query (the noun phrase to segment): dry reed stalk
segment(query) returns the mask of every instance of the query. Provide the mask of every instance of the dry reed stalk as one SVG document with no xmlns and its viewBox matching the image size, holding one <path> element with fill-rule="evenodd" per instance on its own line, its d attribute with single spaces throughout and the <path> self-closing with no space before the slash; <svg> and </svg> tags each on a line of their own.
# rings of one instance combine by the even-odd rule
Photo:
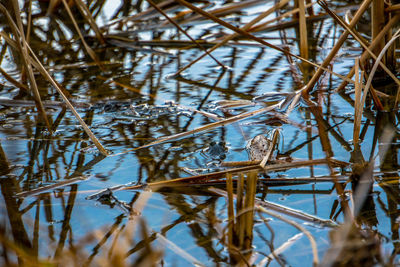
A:
<svg viewBox="0 0 400 267">
<path fill-rule="evenodd" d="M 118 23 L 122 24 L 126 24 L 127 22 L 137 20 L 144 19 L 152 13 L 153 13 L 157 14 L 154 9 L 155 8 L 150 7 L 143 11 L 128 17 L 124 17 L 117 19 L 115 19 L 106 25 L 105 28 L 108 28 L 113 25 Z M 172 4 L 176 1 L 172 0 L 165 0 L 167 1 L 163 1 L 158 4 L 158 7 L 162 9 L 162 8 Z"/>
<path fill-rule="evenodd" d="M 229 169 L 222 171 L 205 174 L 196 175 L 188 177 L 171 179 L 157 182 L 153 182 L 148 184 L 132 185 L 127 186 L 125 185 L 120 185 L 113 188 L 108 189 L 112 191 L 123 190 L 135 190 L 148 188 L 153 189 L 153 188 L 170 187 L 186 185 L 201 184 L 209 182 L 215 180 L 217 181 L 226 177 L 227 174 L 241 174 L 253 171 L 262 170 L 266 172 L 271 171 L 281 171 L 292 168 L 296 168 L 315 165 L 324 164 L 343 167 L 348 165 L 347 163 L 331 159 L 312 159 L 314 160 L 309 160 L 293 162 L 278 164 L 266 165 L 263 170 L 259 165 L 252 165 L 244 167 Z M 100 193 L 97 193 L 89 197 L 92 198 Z M 333 181 L 336 176 L 332 176 Z"/>
<path fill-rule="evenodd" d="M 96 137 L 91 131 L 87 125 L 82 119 L 64 92 L 64 91 L 59 85 L 51 76 L 43 66 L 28 44 L 27 47 L 32 56 L 32 57 L 28 55 L 29 62 L 50 82 L 60 95 L 63 99 L 68 108 L 69 108 L 81 125 L 86 133 L 101 153 L 107 157 L 108 153 L 101 144 Z M 16 47 L 16 43 L 7 36 L 6 36 L 4 32 L 0 32 L 0 36 L 1 36 L 11 45 Z M 0 9 L 2 6 L 0 3 Z"/>
<path fill-rule="evenodd" d="M 29 0 L 28 7 L 28 12 L 27 10 L 28 16 L 27 22 L 26 37 L 26 42 L 29 43 L 30 43 L 30 38 L 32 26 L 32 0 Z"/>
<path fill-rule="evenodd" d="M 355 222 L 355 219 L 358 215 L 368 195 L 374 179 L 373 180 L 374 159 L 372 159 L 370 163 L 366 166 L 366 169 L 363 173 L 361 177 L 357 187 L 354 193 L 354 215 L 351 220 L 346 221 L 340 228 L 340 236 L 341 238 L 336 246 L 330 248 L 327 252 L 325 256 L 323 261 L 322 266 L 330 266 L 336 261 L 342 250 L 346 248 L 346 241 L 348 237 Z M 394 131 L 388 127 L 384 128 L 381 139 L 383 145 L 381 150 L 378 157 L 384 158 L 389 148 L 394 136 Z M 384 51 L 381 51 L 381 54 L 384 54 Z"/>
<path fill-rule="evenodd" d="M 385 12 L 389 12 L 387 13 L 395 11 L 400 10 L 400 4 L 392 4 L 394 5 L 389 5 L 386 9 L 385 7 Z"/>
<path fill-rule="evenodd" d="M 290 0 L 282 0 L 266 11 L 262 13 L 242 27 L 241 29 L 245 31 L 247 31 L 253 26 L 276 10 L 277 10 L 281 8 L 287 4 Z M 237 33 L 235 33 L 225 37 L 225 38 L 210 49 L 209 48 L 208 53 L 210 53 L 213 51 L 229 42 L 231 40 L 241 35 Z M 191 62 L 177 71 L 174 75 L 178 75 L 190 67 L 201 59 L 206 56 L 206 54 L 202 54 Z"/>
<path fill-rule="evenodd" d="M 320 107 L 316 106 L 316 104 L 308 99 L 308 95 L 305 95 L 305 99 L 304 97 L 305 102 L 309 105 L 309 108 L 315 119 L 316 120 L 318 129 L 319 137 L 321 144 L 323 150 L 328 158 L 332 157 L 333 153 L 331 145 L 329 139 L 326 125 L 325 125 L 322 113 Z"/>
<path fill-rule="evenodd" d="M 349 163 L 331 158 L 325 159 L 327 158 L 322 158 L 324 159 L 301 160 L 295 160 L 291 162 L 282 162 L 265 166 L 263 170 L 273 171 L 277 171 L 286 169 L 291 168 L 303 167 L 308 166 L 324 164 L 329 164 L 335 167 L 341 167 L 341 168 L 345 167 L 349 165 Z M 254 165 L 260 164 L 259 163 L 259 161 L 255 161 Z"/>
<path fill-rule="evenodd" d="M 2 12 L 7 18 L 9 25 L 13 32 L 15 39 L 16 46 L 20 52 L 23 64 L 28 74 L 30 84 L 38 112 L 44 121 L 47 128 L 49 132 L 52 132 L 52 129 L 50 121 L 45 111 L 42 103 L 41 98 L 33 71 L 32 67 L 28 60 L 28 50 L 27 48 L 28 44 L 26 41 L 24 33 L 24 29 L 19 11 L 19 6 L 18 1 L 12 1 L 16 22 L 17 26 L 15 24 L 6 8 L 0 3 L 0 8 Z"/>
<path fill-rule="evenodd" d="M 225 65 L 224 65 L 213 56 L 198 42 L 194 39 L 183 29 L 174 21 L 161 9 L 151 0 L 146 0 L 149 4 L 161 14 L 171 23 L 180 31 L 184 33 L 184 34 L 202 50 L 209 56 L 220 66 L 223 68 L 226 68 Z"/>
<path fill-rule="evenodd" d="M 214 180 L 218 181 L 226 177 L 228 173 L 233 174 L 231 175 L 250 172 L 256 170 L 261 170 L 260 166 L 247 166 L 249 167 L 244 167 L 232 169 L 206 174 L 197 175 L 188 177 L 171 179 L 172 180 L 167 180 L 145 184 L 129 186 L 118 186 L 118 190 L 135 190 L 148 188 L 153 190 L 153 188 L 173 187 L 176 186 L 187 185 L 202 184 L 202 183 Z M 94 196 L 98 194 L 97 192 Z"/>
<path fill-rule="evenodd" d="M 228 198 L 227 209 L 228 207 L 228 219 L 229 223 L 228 228 L 228 241 L 229 247 L 234 246 L 235 225 L 235 216 L 234 212 L 233 195 L 233 187 L 232 174 L 228 173 L 227 172 L 226 179 L 226 186 Z"/>
<path fill-rule="evenodd" d="M 300 53 L 301 57 L 308 59 L 308 44 L 307 27 L 306 22 L 305 5 L 304 0 L 296 0 L 299 10 L 299 23 L 300 43 Z"/>
<path fill-rule="evenodd" d="M 358 146 L 359 140 L 359 136 L 361 121 L 362 113 L 363 109 L 363 105 L 361 97 L 362 85 L 362 81 L 360 81 L 360 77 L 361 75 L 361 79 L 363 78 L 363 74 L 360 75 L 359 71 L 359 59 L 358 57 L 355 61 L 355 83 L 354 112 L 354 118 L 353 137 L 353 141 L 354 147 Z"/>
<path fill-rule="evenodd" d="M 50 0 L 49 3 L 46 13 L 46 15 L 49 15 L 54 12 L 52 11 L 60 4 L 61 0 Z"/>
<path fill-rule="evenodd" d="M 229 124 L 261 114 L 272 110 L 278 107 L 285 102 L 283 100 L 277 104 L 254 111 L 244 113 L 225 119 L 202 126 L 192 130 L 180 133 L 170 136 L 161 138 L 155 141 L 145 145 L 118 153 L 109 156 L 116 156 L 130 152 L 149 147 L 160 144 L 165 142 L 174 140 L 199 133 L 204 131 L 213 129 L 217 127 L 223 126 Z"/>
<path fill-rule="evenodd" d="M 374 0 L 372 1 L 371 10 L 371 30 L 372 40 L 374 41 L 377 37 L 385 25 L 384 0 Z M 384 39 L 380 39 L 377 44 L 373 51 L 376 55 L 378 55 L 385 45 L 385 41 Z M 385 65 L 385 60 L 383 57 L 383 62 Z"/>
<path fill-rule="evenodd" d="M 324 71 L 322 67 L 326 68 L 330 63 L 346 40 L 350 32 L 346 30 L 342 34 L 330 52 L 321 65 L 321 68 L 318 68 L 318 69 L 314 74 L 311 79 L 306 86 L 305 90 L 303 90 L 303 96 L 307 96 L 314 87 L 320 78 Z M 356 24 L 368 8 L 372 0 L 364 0 L 360 7 L 357 11 L 350 23 L 348 28 L 352 29 Z"/>
<path fill-rule="evenodd" d="M 332 11 L 330 10 L 325 1 L 326 0 L 320 0 L 321 6 L 343 27 L 354 37 L 371 57 L 376 61 L 377 57 L 374 52 L 369 49 L 367 44 L 363 37 L 352 29 L 338 16 Z M 398 86 L 400 86 L 400 82 L 398 78 L 392 72 L 382 61 L 378 61 L 379 64 L 386 73 L 396 82 Z M 376 105 L 379 107 L 382 107 L 382 105 L 377 97 L 376 93 L 374 92 L 375 90 L 371 89 L 373 90 L 370 90 Z"/>
<path fill-rule="evenodd" d="M 237 222 L 235 231 L 238 235 L 240 231 L 240 229 L 239 225 L 243 225 L 243 217 L 240 213 L 239 215 L 239 211 L 243 210 L 243 197 L 245 188 L 244 184 L 245 178 L 243 173 L 239 173 L 238 176 L 237 181 L 236 200 Z"/>
<path fill-rule="evenodd" d="M 285 160 L 278 160 L 274 162 L 274 164 L 264 166 L 264 168 L 269 168 L 269 170 L 275 170 L 299 167 L 310 166 L 324 164 L 328 164 L 328 163 L 335 167 L 338 167 L 343 168 L 349 165 L 349 163 L 331 158 L 327 159 L 323 159 L 301 160 L 294 160 L 290 162 L 289 162 Z M 246 161 L 226 162 L 222 162 L 221 165 L 223 167 L 232 167 L 251 166 L 260 165 L 261 161 L 257 160 L 259 161 Z"/>
<path fill-rule="evenodd" d="M 58 84 L 51 76 L 43 66 L 39 60 L 30 48 L 29 48 L 33 58 L 31 61 L 35 68 L 39 70 L 44 77 L 50 82 L 60 95 L 63 99 L 67 106 L 81 125 L 85 132 L 89 137 L 97 148 L 101 154 L 107 156 L 108 154 L 107 150 L 103 147 L 97 138 L 92 132 L 90 129 L 80 116 L 61 88 L 60 88 Z"/>
<path fill-rule="evenodd" d="M 104 67 L 100 61 L 96 54 L 92 49 L 86 42 L 75 19 L 69 6 L 66 0 L 62 0 L 62 4 L 63 3 L 66 10 L 71 19 L 72 22 L 81 40 L 83 45 L 84 45 L 85 49 L 90 57 L 94 60 L 100 69 L 104 71 Z"/>
<path fill-rule="evenodd" d="M 294 57 L 315 67 L 320 68 L 336 76 L 346 80 L 349 82 L 353 83 L 352 79 L 347 79 L 347 78 L 324 67 L 292 53 L 268 42 L 236 27 L 230 24 L 199 8 L 184 0 L 174 0 L 189 8 L 208 18 L 221 25 L 241 35 L 245 36 L 266 46 L 270 48 L 274 49 L 283 53 L 286 55 Z M 364 0 L 367 1 L 373 1 L 371 0 Z"/>
<path fill-rule="evenodd" d="M 293 226 L 302 232 L 307 236 L 310 241 L 313 253 L 314 259 L 314 264 L 319 262 L 317 246 L 315 240 L 311 234 L 301 225 L 294 221 L 284 217 L 280 213 L 306 221 L 330 227 L 336 227 L 336 224 L 330 220 L 323 220 L 319 218 L 309 214 L 289 208 L 273 203 L 266 201 L 262 201 L 255 199 L 254 205 L 254 209 L 267 214 L 285 222 Z M 212 188 L 209 190 L 226 198 L 228 194 L 224 191 L 216 188 Z"/>
<path fill-rule="evenodd" d="M 392 29 L 400 19 L 400 14 L 395 14 L 380 32 L 369 46 L 369 50 L 374 50 L 375 48 L 379 43 L 379 42 L 385 38 L 386 33 Z M 347 79 L 342 82 L 336 90 L 336 92 L 340 92 L 344 90 L 348 83 L 348 79 L 352 78 L 354 74 L 354 67 L 352 67 L 352 68 L 349 72 L 346 77 Z M 366 51 L 365 51 L 361 54 L 360 59 L 360 65 L 363 65 L 370 56 L 370 54 Z"/>
<path fill-rule="evenodd" d="M 383 58 L 384 57 L 386 52 L 389 48 L 396 40 L 399 36 L 400 38 L 400 30 L 398 30 L 393 36 L 391 40 L 390 39 L 382 49 L 371 70 L 370 73 L 369 77 L 366 83 L 364 91 L 367 92 L 370 87 L 371 86 L 373 77 L 378 67 L 380 62 Z M 394 108 L 397 108 L 397 105 L 400 93 L 400 81 L 398 84 L 397 82 L 398 88 L 395 103 Z M 364 102 L 366 97 L 364 94 L 363 96 L 363 100 Z"/>
<path fill-rule="evenodd" d="M 257 184 L 257 172 L 251 172 L 247 175 L 246 184 L 246 193 L 244 201 L 244 210 L 248 210 L 244 216 L 244 225 L 241 227 L 244 227 L 244 239 L 238 241 L 240 245 L 241 243 L 241 248 L 245 250 L 251 249 L 251 247 L 253 236 L 254 214 L 254 208 L 256 192 Z"/>
</svg>

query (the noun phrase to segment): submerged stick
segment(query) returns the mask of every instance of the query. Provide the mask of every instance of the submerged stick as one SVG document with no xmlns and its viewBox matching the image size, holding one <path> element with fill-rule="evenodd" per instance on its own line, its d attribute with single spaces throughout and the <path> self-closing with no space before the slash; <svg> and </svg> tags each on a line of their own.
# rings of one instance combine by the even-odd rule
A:
<svg viewBox="0 0 400 267">
<path fill-rule="evenodd" d="M 74 184 L 78 182 L 83 181 L 89 179 L 89 177 L 83 176 L 78 176 L 80 177 L 75 177 L 70 179 L 61 181 L 50 185 L 44 186 L 27 191 L 24 191 L 16 194 L 15 196 L 18 197 L 22 198 L 35 195 L 46 192 L 50 190 L 55 189 L 69 185 Z"/>
</svg>

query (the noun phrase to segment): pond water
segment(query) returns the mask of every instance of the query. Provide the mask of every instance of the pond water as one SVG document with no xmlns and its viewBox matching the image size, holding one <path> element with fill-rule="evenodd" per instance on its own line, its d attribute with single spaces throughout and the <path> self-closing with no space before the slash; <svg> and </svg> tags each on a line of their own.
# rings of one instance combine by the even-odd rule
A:
<svg viewBox="0 0 400 267">
<path fill-rule="evenodd" d="M 144 256 L 154 255 L 154 261 L 163 266 L 185 266 L 189 264 L 211 266 L 232 264 L 223 232 L 228 225 L 227 200 L 207 190 L 208 186 L 185 186 L 158 191 L 144 190 L 119 190 L 100 198 L 91 196 L 102 190 L 126 184 L 144 184 L 224 170 L 220 162 L 248 161 L 246 145 L 253 137 L 280 129 L 277 155 L 286 161 L 325 159 L 327 155 L 322 146 L 318 124 L 324 123 L 333 159 L 352 163 L 354 113 L 352 84 L 341 94 L 334 92 L 343 80 L 327 73 L 310 99 L 322 109 L 316 113 L 306 101 L 300 100 L 289 113 L 286 106 L 239 121 L 142 148 L 161 138 L 192 130 L 216 121 L 210 114 L 225 118 L 273 105 L 294 95 L 308 79 L 303 65 L 297 60 L 250 40 L 239 40 L 215 50 L 212 55 L 228 67 L 225 71 L 208 55 L 178 76 L 172 75 L 203 52 L 189 43 L 187 37 L 172 27 L 156 28 L 156 19 L 147 19 L 129 34 L 110 26 L 108 34 L 143 41 L 160 41 L 160 44 L 147 45 L 111 42 L 100 45 L 85 23 L 82 29 L 87 33 L 87 41 L 103 64 L 103 69 L 99 68 L 87 54 L 68 17 L 59 6 L 54 12 L 59 20 L 44 16 L 46 3 L 33 1 L 34 22 L 30 38 L 31 46 L 50 73 L 68 92 L 80 115 L 110 155 L 101 155 L 71 112 L 60 104 L 63 100 L 50 84 L 36 72 L 37 82 L 44 101 L 57 101 L 45 109 L 54 126 L 51 134 L 40 119 L 31 97 L 0 75 L 1 198 L 0 203 L 2 240 L 10 239 L 36 258 L 50 261 L 57 258 L 97 266 L 114 252 L 123 254 L 129 263 L 139 264 Z M 360 152 L 365 160 L 376 159 L 372 189 L 357 220 L 361 230 L 373 235 L 383 258 L 388 259 L 392 254 L 396 263 L 399 229 L 398 215 L 399 195 L 397 148 L 397 112 L 378 113 L 369 106 L 362 117 Z M 301 178 L 338 177 L 350 209 L 354 208 L 354 183 L 342 183 L 349 179 L 352 168 L 315 164 L 277 171 L 259 172 L 257 198 L 279 204 L 339 224 L 345 222 L 341 199 L 332 180 L 274 184 L 267 179 Z M 270 265 L 310 266 L 314 261 L 309 239 L 302 231 L 275 216 L 254 214 L 252 263 L 263 264 L 273 248 L 281 248 L 278 260 L 272 258 Z M 343 30 L 329 18 L 309 23 L 310 61 L 321 63 Z M 331 247 L 335 228 L 289 217 L 303 227 L 314 237 L 320 261 Z M 298 54 L 298 30 L 284 27 L 256 34 L 274 44 Z M 93 12 L 99 12 L 97 22 L 105 28 L 115 11 L 132 15 L 138 12 L 134 7 L 111 1 L 94 1 L 90 7 Z M 350 38 L 334 60 L 333 71 L 345 75 L 361 52 L 358 43 Z M 195 20 L 187 28 L 192 37 L 213 41 L 219 33 L 232 33 L 217 24 Z M 230 14 L 223 19 L 235 25 L 247 22 L 272 6 L 272 2 L 257 1 L 257 5 Z M 16 80 L 20 80 L 19 56 L 4 41 L 1 67 Z M 384 127 L 378 122 L 391 122 L 395 138 L 386 142 L 376 140 Z M 221 108 L 225 100 L 246 101 L 250 106 Z M 1 258 L 2 264 L 16 260 L 15 256 Z M 54 188 L 45 188 L 65 181 L 73 182 Z M 382 158 L 377 154 L 388 149 L 389 156 Z M 355 7 L 344 3 L 336 3 L 338 10 L 342 7 Z M 175 47 L 171 40 L 182 41 L 182 47 Z M 2 253 L 8 253 L 3 240 Z M 216 0 L 216 7 L 227 4 Z M 27 192 L 21 198 L 16 193 Z M 94 5 L 105 2 L 103 7 Z M 322 11 L 315 5 L 315 12 Z"/>
</svg>

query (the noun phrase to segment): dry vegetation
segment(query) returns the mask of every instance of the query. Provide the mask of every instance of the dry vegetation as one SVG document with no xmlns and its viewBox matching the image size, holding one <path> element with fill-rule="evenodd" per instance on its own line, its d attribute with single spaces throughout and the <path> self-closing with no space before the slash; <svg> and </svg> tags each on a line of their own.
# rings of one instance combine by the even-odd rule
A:
<svg viewBox="0 0 400 267">
<path fill-rule="evenodd" d="M 78 139 L 90 139 L 100 153 L 93 161 L 53 184 L 26 189 L 15 180 L 4 179 L 1 185 L 5 206 L 0 229 L 1 264 L 29 266 L 143 266 L 162 265 L 164 252 L 152 246 L 154 239 L 173 249 L 179 256 L 194 264 L 203 265 L 200 261 L 165 237 L 166 228 L 159 232 L 152 232 L 140 215 L 153 191 L 166 190 L 197 190 L 207 194 L 226 198 L 227 224 L 215 219 L 213 228 L 218 229 L 219 243 L 228 250 L 229 258 L 219 260 L 233 265 L 250 266 L 256 263 L 252 247 L 254 220 L 261 221 L 273 236 L 264 243 L 270 252 L 256 262 L 260 267 L 274 262 L 284 267 L 285 261 L 278 255 L 297 240 L 295 236 L 277 249 L 273 243 L 275 233 L 264 216 L 273 217 L 295 228 L 308 239 L 313 257 L 312 264 L 316 266 L 356 266 L 395 265 L 398 246 L 396 242 L 391 256 L 382 255 L 380 247 L 383 238 L 374 230 L 367 214 L 374 184 L 379 184 L 392 200 L 387 205 L 391 220 L 396 221 L 398 196 L 391 186 L 398 186 L 398 175 L 388 175 L 396 167 L 389 163 L 396 151 L 390 144 L 397 142 L 396 122 L 400 82 L 396 77 L 397 55 L 395 47 L 399 34 L 400 5 L 376 0 L 365 0 L 359 3 L 337 3 L 285 0 L 273 2 L 253 0 L 220 2 L 216 7 L 209 1 L 124 1 L 111 19 L 99 26 L 100 16 L 107 0 L 59 0 L 1 1 L 0 6 L 2 29 L 0 33 L 1 46 L 0 61 L 12 63 L 18 71 L 17 76 L 0 67 L 2 79 L 19 92 L 13 101 L 0 100 L 1 106 L 35 105 L 38 116 L 35 123 L 38 129 L 35 138 L 53 138 L 62 117 L 52 113 L 51 105 L 61 106 L 64 114 L 70 111 L 82 127 Z M 57 81 L 54 69 L 65 70 L 84 60 L 85 67 L 102 74 L 96 75 L 99 81 L 109 83 L 134 93 L 143 93 L 141 88 L 106 75 L 121 57 L 115 48 L 121 49 L 125 56 L 131 52 L 170 55 L 169 48 L 179 51 L 197 49 L 191 61 L 181 62 L 180 68 L 168 78 L 190 84 L 183 73 L 193 71 L 203 58 L 210 57 L 222 72 L 208 87 L 217 91 L 219 82 L 230 69 L 212 52 L 228 45 L 250 45 L 263 47 L 277 51 L 287 60 L 294 86 L 293 92 L 279 94 L 280 99 L 257 101 L 257 97 L 217 102 L 220 109 L 255 107 L 232 115 L 227 111 L 224 117 L 199 108 L 189 108 L 173 103 L 169 108 L 200 115 L 212 122 L 194 128 L 183 127 L 181 132 L 168 135 L 114 153 L 91 131 L 90 119 L 81 117 L 79 110 L 81 103 L 72 97 L 77 94 L 66 89 L 68 77 L 62 82 Z M 40 194 L 71 185 L 67 200 L 64 222 L 69 221 L 78 183 L 87 179 L 83 172 L 105 158 L 122 156 L 166 143 L 176 144 L 183 139 L 268 113 L 273 114 L 275 119 L 306 131 L 310 138 L 292 150 L 277 154 L 282 134 L 277 126 L 269 135 L 270 146 L 260 160 L 221 162 L 222 170 L 169 179 L 150 179 L 132 184 L 118 185 L 92 194 L 87 198 L 113 203 L 126 211 L 134 219 L 122 224 L 122 217 L 107 229 L 98 229 L 77 243 L 65 245 L 69 233 L 68 224 L 63 224 L 59 242 L 55 248 L 49 243 L 49 249 L 55 251 L 51 257 L 42 257 L 38 251 L 38 237 L 32 237 L 25 232 L 19 207 L 25 197 L 36 197 L 37 203 L 46 198 Z M 337 208 L 332 208 L 331 219 L 325 219 L 256 198 L 256 194 L 266 187 L 276 184 L 290 185 L 330 182 L 338 197 Z M 325 118 L 324 107 L 327 101 L 324 85 L 328 79 L 339 79 L 341 83 L 334 92 L 354 107 L 353 142 L 346 142 Z M 321 62 L 312 47 L 313 23 L 323 26 L 326 21 L 335 26 L 340 34 Z M 339 52 L 349 40 L 359 43 L 362 50 L 356 57 L 353 68 L 345 76 L 333 71 Z M 328 166 L 329 174 L 323 177 L 273 178 L 263 177 L 264 173 L 283 171 L 318 165 Z M 331 245 L 322 255 L 314 237 L 304 226 L 305 222 L 330 229 Z M 294 159 L 291 154 L 317 139 L 324 154 L 323 158 Z M 361 148 L 367 126 L 362 124 L 364 118 L 375 123 L 372 151 L 368 159 L 364 159 Z M 289 115 L 301 106 L 305 106 L 315 121 L 315 128 L 297 124 L 289 119 Z M 352 162 L 345 162 L 335 159 L 329 134 L 352 154 Z M 219 28 L 219 33 L 203 39 L 193 28 L 204 23 Z M 130 203 L 119 201 L 113 193 L 123 190 L 140 192 L 139 197 Z M 298 49 L 291 49 L 282 33 L 290 27 L 295 29 Z M 3 175 L 8 175 L 13 168 L 2 149 L 0 161 Z M 245 23 L 231 19 L 242 16 L 253 5 L 260 10 Z M 186 38 L 182 39 L 165 38 L 164 31 L 175 31 Z M 282 45 L 277 45 L 274 38 L 267 39 L 269 32 L 281 34 Z M 141 40 L 136 32 L 146 32 L 153 36 L 150 40 Z M 376 181 L 376 165 L 385 173 Z M 375 148 L 379 146 L 379 164 L 375 163 Z M 31 224 L 39 231 L 39 217 Z M 92 243 L 96 244 L 90 253 L 86 249 Z M 336 221 L 339 214 L 343 214 L 343 222 Z M 136 235 L 140 241 L 130 240 L 131 235 Z M 8 224 L 12 225 L 12 234 L 8 234 Z M 351 199 L 346 187 L 351 184 Z M 157 92 L 151 92 L 148 96 L 151 100 Z M 350 172 L 337 172 L 346 168 L 351 168 Z M 367 30 L 361 29 L 364 24 L 370 25 Z"/>
</svg>

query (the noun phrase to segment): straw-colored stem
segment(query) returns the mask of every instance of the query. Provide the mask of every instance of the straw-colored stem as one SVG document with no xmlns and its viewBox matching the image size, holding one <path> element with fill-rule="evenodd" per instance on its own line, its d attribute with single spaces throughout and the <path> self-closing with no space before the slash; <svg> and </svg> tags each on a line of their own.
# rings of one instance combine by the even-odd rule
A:
<svg viewBox="0 0 400 267">
<path fill-rule="evenodd" d="M 299 11 L 299 24 L 300 44 L 300 53 L 301 57 L 308 59 L 308 44 L 307 27 L 306 22 L 305 5 L 304 0 L 297 0 Z"/>
<path fill-rule="evenodd" d="M 372 1 L 371 10 L 371 30 L 372 40 L 375 40 L 381 31 L 385 24 L 384 4 L 384 0 L 374 0 Z M 377 56 L 383 48 L 385 44 L 385 40 L 384 39 L 380 39 L 377 44 L 373 51 Z M 385 59 L 383 59 L 384 64 L 385 63 Z"/>
<path fill-rule="evenodd" d="M 148 144 L 132 149 L 119 153 L 110 156 L 115 156 L 123 154 L 152 146 L 160 144 L 165 142 L 174 140 L 205 131 L 205 130 L 209 130 L 235 122 L 255 116 L 272 110 L 280 106 L 281 102 L 275 105 L 264 108 L 257 110 L 248 112 L 234 116 L 230 118 L 225 119 L 205 125 L 192 130 L 180 133 L 170 136 L 162 138 Z"/>
<path fill-rule="evenodd" d="M 362 103 L 361 102 L 361 97 L 362 85 L 360 80 L 359 67 L 359 58 L 357 58 L 355 64 L 355 74 L 356 72 L 355 79 L 355 83 L 354 112 L 354 119 L 353 136 L 353 140 L 354 146 L 357 146 L 359 141 L 359 134 L 360 130 L 361 118 L 363 107 Z M 362 80 L 363 76 L 361 73 L 361 78 Z"/>
<path fill-rule="evenodd" d="M 52 132 L 51 124 L 47 115 L 44 108 L 34 74 L 30 63 L 28 60 L 28 50 L 27 48 L 28 44 L 25 39 L 24 30 L 21 19 L 20 14 L 18 1 L 12 1 L 17 25 L 16 26 L 11 18 L 10 14 L 4 6 L 0 4 L 0 7 L 2 11 L 6 16 L 13 31 L 16 39 L 16 44 L 20 51 L 22 60 L 28 74 L 30 84 L 34 97 L 38 112 L 43 119 L 49 132 Z"/>
<path fill-rule="evenodd" d="M 256 172 L 252 172 L 247 175 L 246 184 L 246 194 L 245 199 L 244 210 L 250 210 L 244 215 L 245 217 L 245 224 L 241 227 L 244 227 L 244 240 L 240 240 L 243 242 L 239 242 L 243 245 L 240 247 L 246 250 L 251 248 L 252 239 L 253 235 L 254 209 L 255 197 L 257 185 L 257 174 Z"/>
<path fill-rule="evenodd" d="M 381 40 L 384 40 L 386 33 L 392 29 L 400 19 L 400 14 L 396 14 L 395 17 L 394 15 L 380 32 L 378 35 L 373 41 L 368 48 L 370 49 L 368 50 L 374 50 L 377 46 Z M 335 91 L 340 92 L 344 90 L 348 83 L 348 79 L 351 79 L 353 76 L 355 71 L 353 67 L 350 71 L 347 76 L 346 75 L 347 79 L 343 81 Z M 366 51 L 364 51 L 360 57 L 360 65 L 363 65 L 365 62 L 370 56 L 370 54 Z"/>
<path fill-rule="evenodd" d="M 303 91 L 303 95 L 308 95 L 320 78 L 324 71 L 322 67 L 326 68 L 330 63 L 346 40 L 350 32 L 346 30 L 340 37 L 339 39 L 321 65 L 321 68 L 318 69 L 312 77 L 310 81 L 308 83 L 306 87 Z M 372 0 L 364 0 L 360 7 L 354 16 L 354 17 L 349 25 L 349 29 L 353 28 L 368 8 Z"/>
<path fill-rule="evenodd" d="M 232 174 L 228 173 L 227 172 L 226 181 L 226 185 L 228 197 L 228 221 L 230 222 L 228 226 L 228 242 L 229 246 L 234 246 L 234 238 L 235 232 L 234 234 L 235 224 L 234 206 L 233 201 L 233 187 Z"/>
<path fill-rule="evenodd" d="M 352 36 L 356 39 L 370 56 L 376 61 L 377 57 L 374 53 L 374 52 L 369 49 L 367 44 L 363 37 L 348 26 L 343 20 L 327 7 L 325 0 L 320 0 L 321 5 L 332 17 L 348 31 L 349 31 Z M 378 61 L 379 64 L 388 75 L 400 86 L 400 82 L 399 80 L 392 72 L 389 68 L 387 68 L 383 61 Z M 374 91 L 375 90 L 370 90 L 373 97 L 374 101 L 377 106 L 382 106 Z M 360 64 L 361 68 L 362 64 Z M 389 30 L 388 35 L 390 32 Z"/>
</svg>

